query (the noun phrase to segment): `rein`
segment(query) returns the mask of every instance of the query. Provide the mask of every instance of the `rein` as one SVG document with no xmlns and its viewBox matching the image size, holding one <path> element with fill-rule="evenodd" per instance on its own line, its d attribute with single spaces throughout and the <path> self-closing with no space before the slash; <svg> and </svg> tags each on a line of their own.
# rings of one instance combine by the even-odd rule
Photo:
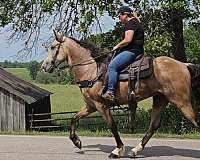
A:
<svg viewBox="0 0 200 160">
<path fill-rule="evenodd" d="M 92 60 L 94 60 L 109 54 L 110 53 L 112 53 L 112 51 L 108 51 L 110 52 L 106 52 L 101 55 L 95 57 L 91 59 L 87 60 L 84 61 L 70 66 L 69 64 L 70 69 L 74 68 L 73 67 L 86 65 L 91 64 L 96 62 Z M 87 62 L 89 63 L 86 63 Z"/>
<path fill-rule="evenodd" d="M 72 65 L 69 65 L 69 64 L 65 66 L 60 67 L 57 69 L 61 70 L 67 68 L 68 68 L 72 69 L 73 67 L 82 66 L 94 63 L 96 62 L 92 60 L 94 60 L 109 54 L 110 53 L 112 53 L 112 51 L 108 51 L 110 52 L 106 52 L 101 55 L 95 57 L 91 59 L 86 60 L 82 62 Z"/>
</svg>

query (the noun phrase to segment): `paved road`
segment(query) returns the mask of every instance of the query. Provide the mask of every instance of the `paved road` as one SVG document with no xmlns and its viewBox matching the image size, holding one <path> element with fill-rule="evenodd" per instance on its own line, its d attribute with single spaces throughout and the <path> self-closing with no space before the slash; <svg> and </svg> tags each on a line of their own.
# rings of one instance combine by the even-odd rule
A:
<svg viewBox="0 0 200 160">
<path fill-rule="evenodd" d="M 108 155 L 114 148 L 115 143 L 113 138 L 100 138 L 80 137 L 83 143 L 83 147 L 82 151 L 79 150 L 73 147 L 72 143 L 70 142 L 68 138 L 64 137 L 35 136 L 0 136 L 0 160 L 106 160 Z M 137 157 L 138 160 L 156 160 L 154 159 L 163 160 L 183 160 L 200 159 L 200 140 L 183 140 L 155 139 L 151 139 L 142 155 Z M 133 146 L 135 146 L 140 141 L 137 139 L 122 139 L 127 147 L 125 148 L 128 150 Z M 122 160 L 131 159 L 129 158 L 122 158 Z"/>
</svg>

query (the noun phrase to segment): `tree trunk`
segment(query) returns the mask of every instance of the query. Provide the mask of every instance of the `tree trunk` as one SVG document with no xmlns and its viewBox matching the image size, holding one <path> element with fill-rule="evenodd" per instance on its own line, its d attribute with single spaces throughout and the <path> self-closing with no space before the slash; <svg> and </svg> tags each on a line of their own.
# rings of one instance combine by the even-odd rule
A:
<svg viewBox="0 0 200 160">
<path fill-rule="evenodd" d="M 187 58 L 186 56 L 184 44 L 183 31 L 183 19 L 182 12 L 178 10 L 174 10 L 169 14 L 173 15 L 171 17 L 171 23 L 173 35 L 172 36 L 172 53 L 175 59 L 180 61 L 183 62 L 187 62 Z"/>
</svg>

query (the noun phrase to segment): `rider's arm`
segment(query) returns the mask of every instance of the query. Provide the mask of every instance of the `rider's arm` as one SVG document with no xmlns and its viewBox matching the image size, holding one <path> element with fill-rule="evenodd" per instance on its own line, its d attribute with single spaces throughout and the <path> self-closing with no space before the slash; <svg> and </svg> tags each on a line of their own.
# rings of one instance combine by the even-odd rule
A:
<svg viewBox="0 0 200 160">
<path fill-rule="evenodd" d="M 114 47 L 113 46 L 113 51 L 119 48 L 123 47 L 127 45 L 131 42 L 133 38 L 134 32 L 133 30 L 128 30 L 126 31 L 125 32 L 125 38 Z"/>
</svg>

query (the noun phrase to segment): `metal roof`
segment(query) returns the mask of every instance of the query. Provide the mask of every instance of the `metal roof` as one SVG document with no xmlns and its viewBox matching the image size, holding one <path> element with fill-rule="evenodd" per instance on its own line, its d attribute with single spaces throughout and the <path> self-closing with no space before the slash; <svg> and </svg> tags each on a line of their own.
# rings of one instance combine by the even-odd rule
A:
<svg viewBox="0 0 200 160">
<path fill-rule="evenodd" d="M 4 89 L 10 93 L 18 97 L 19 97 L 29 104 L 36 102 L 38 100 L 48 96 L 52 93 L 28 82 L 19 78 L 12 74 L 6 71 L 2 68 L 0 66 L 0 88 Z"/>
</svg>

